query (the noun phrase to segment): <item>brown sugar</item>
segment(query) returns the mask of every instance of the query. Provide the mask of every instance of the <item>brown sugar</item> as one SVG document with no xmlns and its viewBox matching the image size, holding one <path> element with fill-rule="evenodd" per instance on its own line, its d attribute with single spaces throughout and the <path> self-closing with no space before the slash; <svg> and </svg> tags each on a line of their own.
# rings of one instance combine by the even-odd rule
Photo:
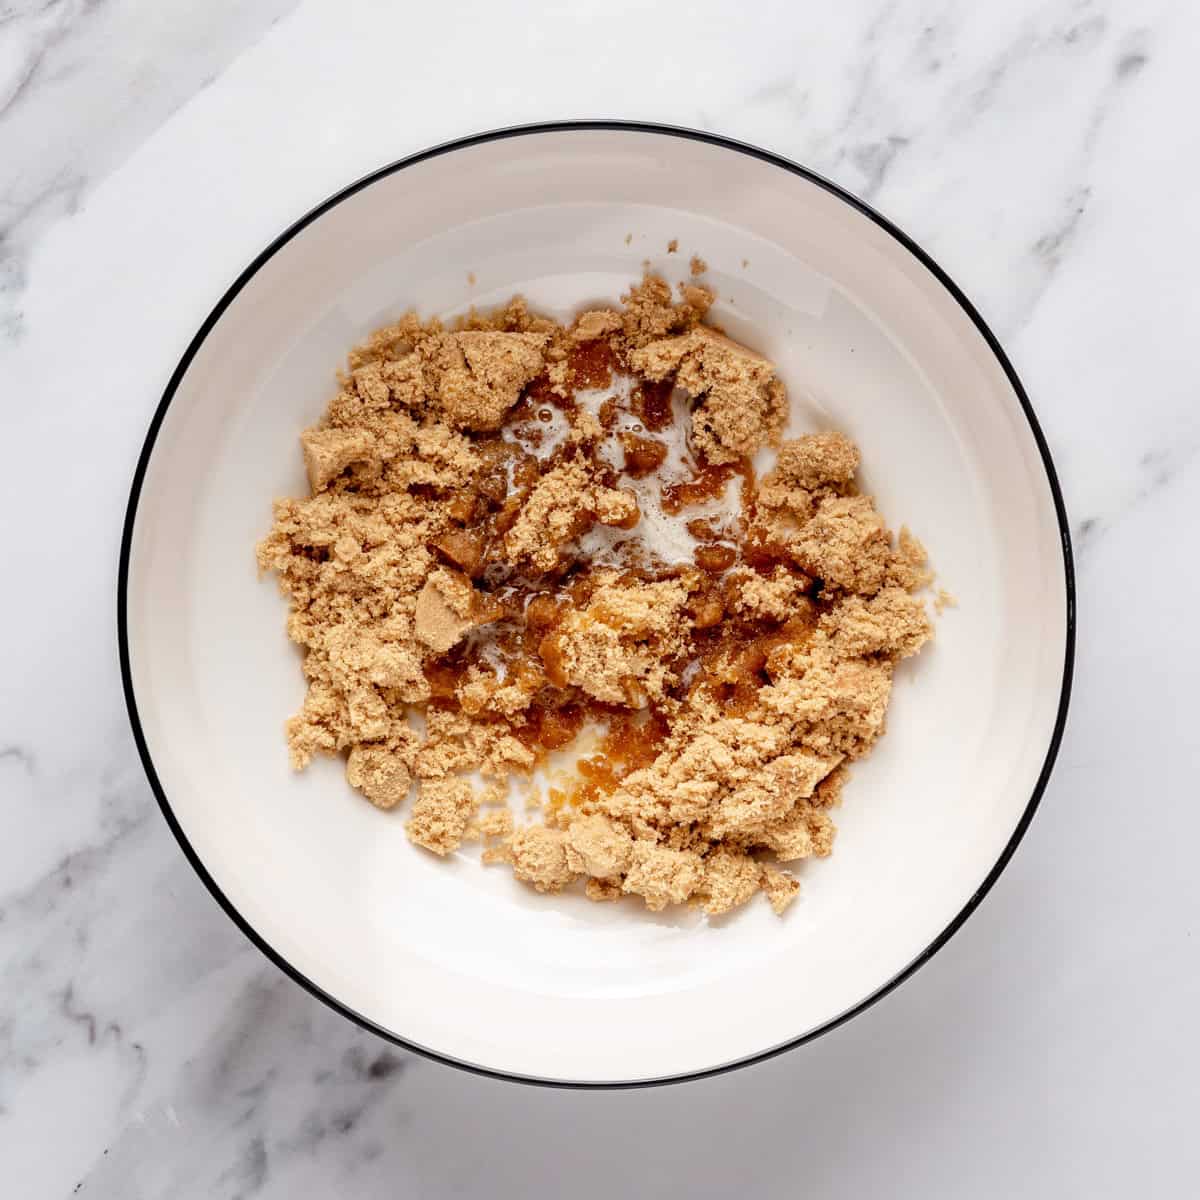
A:
<svg viewBox="0 0 1200 1200">
<path fill-rule="evenodd" d="M 480 819 L 481 834 L 485 837 L 498 837 L 511 835 L 514 830 L 514 819 L 512 813 L 508 808 L 494 810 L 485 814 Z"/>
<path fill-rule="evenodd" d="M 289 604 L 287 635 L 303 649 L 307 694 L 285 727 L 293 765 L 303 769 L 316 754 L 344 755 L 347 782 L 381 811 L 404 810 L 410 839 L 439 857 L 482 839 L 484 862 L 508 864 L 517 880 L 550 895 L 571 887 L 597 902 L 635 895 L 652 911 L 687 902 L 716 917 L 760 892 L 779 914 L 797 897 L 800 881 L 779 865 L 830 854 L 836 833 L 833 817 L 853 764 L 883 735 L 896 663 L 917 653 L 934 632 L 919 591 L 932 581 L 923 545 L 904 527 L 896 538 L 856 483 L 859 448 L 836 431 L 783 440 L 785 389 L 769 359 L 703 324 L 714 294 L 694 281 L 678 289 L 649 273 L 613 308 L 587 309 L 566 326 L 534 314 L 519 297 L 493 313 L 472 313 L 452 328 L 407 314 L 354 348 L 321 424 L 299 435 L 312 494 L 276 502 L 274 526 L 258 548 L 259 567 L 275 572 Z M 530 790 L 522 828 L 507 805 L 509 784 L 589 736 L 595 747 L 544 803 Z M 671 521 L 687 552 L 661 550 L 650 534 Z M 749 458 L 775 448 L 774 466 L 757 480 Z"/>
<path fill-rule="evenodd" d="M 700 906 L 711 915 L 722 914 L 744 903 L 759 890 L 762 879 L 762 866 L 748 854 L 720 845 L 703 860 L 703 876 L 696 893 Z"/>
<path fill-rule="evenodd" d="M 852 480 L 860 464 L 860 454 L 857 447 L 841 433 L 829 432 L 810 436 L 790 442 L 780 450 L 773 470 L 764 480 L 764 490 L 768 490 L 775 484 L 811 492 L 824 486 L 844 486 Z"/>
<path fill-rule="evenodd" d="M 762 872 L 760 886 L 776 915 L 781 915 L 794 900 L 800 891 L 800 884 L 789 872 L 782 870 L 770 863 L 764 863 L 761 868 Z"/>
<path fill-rule="evenodd" d="M 414 629 L 417 640 L 437 654 L 443 654 L 461 641 L 468 631 L 481 622 L 483 606 L 469 579 L 459 573 L 443 568 L 437 568 L 428 576 L 417 597 L 414 614 Z"/>
<path fill-rule="evenodd" d="M 632 494 L 598 484 L 592 467 L 580 456 L 552 468 L 538 480 L 519 509 L 515 520 L 504 539 L 504 549 L 509 561 L 543 573 L 553 571 L 560 561 L 564 550 L 582 533 L 596 523 L 613 526 L 630 526 L 639 517 L 636 499 Z"/>
<path fill-rule="evenodd" d="M 783 622 L 800 612 L 808 611 L 810 604 L 806 597 L 812 586 L 812 578 L 776 564 L 767 574 L 744 566 L 734 568 L 725 577 L 729 607 L 738 614 L 754 619 Z"/>
<path fill-rule="evenodd" d="M 559 892 L 577 876 L 569 864 L 567 835 L 559 830 L 537 825 L 515 832 L 510 839 L 508 847 L 515 876 L 521 881 L 529 883 L 539 892 Z"/>
<path fill-rule="evenodd" d="M 421 352 L 423 372 L 430 377 L 429 392 L 435 399 L 444 418 L 452 427 L 481 431 L 496 430 L 502 423 L 505 415 L 518 401 L 522 388 L 540 372 L 544 361 L 543 349 L 548 339 L 543 334 L 484 331 L 464 331 L 435 336 L 423 343 Z"/>
<path fill-rule="evenodd" d="M 334 429 L 306 431 L 301 437 L 304 460 L 313 493 L 320 491 L 352 464 L 358 462 L 368 462 L 374 457 L 375 441 L 371 434 L 363 431 L 349 431 Z"/>
<path fill-rule="evenodd" d="M 567 863 L 575 873 L 589 876 L 598 880 L 609 880 L 622 877 L 629 868 L 632 852 L 633 839 L 625 828 L 600 815 L 579 817 L 571 823 L 567 831 L 566 847 Z"/>
<path fill-rule="evenodd" d="M 837 588 L 871 594 L 882 586 L 892 553 L 890 538 L 881 517 L 867 496 L 835 496 L 820 500 L 811 519 L 788 542 L 791 557 L 803 570 Z"/>
<path fill-rule="evenodd" d="M 701 856 L 695 851 L 674 849 L 647 839 L 637 839 L 632 843 L 630 862 L 622 884 L 623 893 L 640 896 L 651 911 L 658 911 L 670 904 L 681 904 L 688 900 L 696 890 L 703 876 L 703 868 Z"/>
<path fill-rule="evenodd" d="M 630 354 L 632 368 L 655 381 L 670 376 L 698 402 L 692 413 L 692 439 L 704 458 L 712 464 L 730 463 L 750 456 L 764 446 L 777 444 L 787 416 L 786 393 L 770 361 L 707 327 L 697 326 L 685 334 L 648 343 Z"/>
<path fill-rule="evenodd" d="M 683 649 L 681 615 L 691 593 L 688 578 L 647 582 L 639 580 L 620 582 L 608 578 L 597 586 L 585 608 L 565 613 L 542 656 L 554 655 L 555 667 L 565 682 L 606 703 L 641 709 L 653 699 L 663 700 L 671 672 L 672 659 Z"/>
<path fill-rule="evenodd" d="M 899 660 L 915 653 L 932 637 L 932 629 L 922 601 L 899 587 L 885 587 L 867 599 L 860 596 L 848 596 L 821 618 L 820 626 L 837 646 L 840 653 L 849 658 L 865 658 L 882 654 Z"/>
<path fill-rule="evenodd" d="M 624 309 L 622 317 L 623 343 L 630 349 L 636 349 L 656 340 L 675 334 L 682 333 L 697 326 L 707 312 L 714 298 L 709 290 L 698 287 L 691 287 L 685 291 L 683 300 L 678 303 L 673 301 L 671 288 L 662 278 L 648 274 L 622 298 Z"/>
<path fill-rule="evenodd" d="M 363 793 L 374 804 L 381 809 L 391 809 L 408 797 L 412 779 L 411 770 L 418 739 L 415 731 L 410 731 L 410 738 L 396 741 L 393 745 L 363 744 L 353 746 L 348 753 L 346 773 L 348 782 Z"/>
<path fill-rule="evenodd" d="M 571 331 L 571 336 L 578 342 L 591 341 L 615 332 L 621 328 L 622 324 L 621 314 L 614 310 L 592 310 L 579 314 Z"/>
<path fill-rule="evenodd" d="M 440 779 L 422 781 L 406 831 L 413 842 L 442 857 L 459 848 L 464 838 L 470 820 L 479 804 L 469 781 L 456 775 Z"/>
<path fill-rule="evenodd" d="M 421 779 L 437 779 L 456 772 L 479 771 L 484 777 L 499 778 L 528 772 L 535 764 L 535 755 L 516 735 L 511 726 L 501 720 L 479 719 L 461 711 L 439 705 L 426 710 L 425 740 L 415 755 L 413 773 Z"/>
</svg>

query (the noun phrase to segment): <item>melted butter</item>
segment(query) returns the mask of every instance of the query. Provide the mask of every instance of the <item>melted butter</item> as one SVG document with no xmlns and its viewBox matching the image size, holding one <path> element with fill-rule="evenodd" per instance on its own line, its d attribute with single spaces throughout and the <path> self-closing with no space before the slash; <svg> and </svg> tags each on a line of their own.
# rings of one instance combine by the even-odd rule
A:
<svg viewBox="0 0 1200 1200">
<path fill-rule="evenodd" d="M 622 475 L 620 486 L 636 495 L 641 516 L 631 531 L 596 525 L 580 539 L 580 550 L 597 565 L 624 566 L 629 561 L 630 543 L 641 543 L 649 560 L 669 565 L 691 564 L 699 541 L 688 529 L 688 523 L 700 519 L 734 518 L 739 510 L 737 490 L 728 480 L 720 493 L 672 514 L 663 503 L 663 487 L 694 479 L 702 470 L 689 444 L 687 432 L 690 428 L 690 398 L 684 390 L 676 387 L 671 393 L 671 420 L 663 430 L 649 432 L 630 405 L 635 381 L 628 375 L 614 374 L 611 387 L 582 390 L 575 397 L 577 405 L 598 420 L 607 401 L 616 400 L 616 419 L 597 448 L 597 456 L 618 471 L 624 464 L 624 452 L 618 436 L 623 432 L 653 437 L 666 446 L 666 459 L 653 473 L 640 478 Z"/>
</svg>

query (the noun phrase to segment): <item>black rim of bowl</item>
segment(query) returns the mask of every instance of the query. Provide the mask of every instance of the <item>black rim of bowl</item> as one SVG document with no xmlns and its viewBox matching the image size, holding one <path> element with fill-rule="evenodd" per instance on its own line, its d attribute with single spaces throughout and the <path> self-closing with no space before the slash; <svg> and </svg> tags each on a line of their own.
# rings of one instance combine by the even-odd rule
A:
<svg viewBox="0 0 1200 1200">
<path fill-rule="evenodd" d="M 135 470 L 123 525 L 118 574 L 118 640 L 123 689 L 132 730 L 146 775 L 163 814 L 189 862 L 228 916 L 271 962 L 330 1008 L 393 1044 L 436 1061 L 492 1078 L 563 1088 L 610 1089 L 656 1086 L 713 1076 L 758 1063 L 802 1045 L 842 1025 L 884 997 L 936 954 L 974 911 L 1005 868 L 1026 831 L 1044 793 L 1064 732 L 1072 682 L 1076 621 L 1075 583 L 1069 526 L 1056 471 L 1043 434 L 1025 390 L 994 334 L 962 291 L 924 250 L 880 213 L 844 189 L 812 171 L 772 152 L 712 133 L 654 123 L 606 120 L 541 123 L 510 127 L 461 138 L 425 150 L 387 165 L 348 185 L 309 211 L 270 243 L 238 276 L 203 322 L 173 372 L 152 419 Z M 1013 833 L 987 877 L 933 942 L 902 970 L 848 1010 L 788 1042 L 726 1064 L 684 1074 L 639 1080 L 590 1082 L 541 1078 L 498 1070 L 467 1062 L 405 1040 L 339 1001 L 289 963 L 243 918 L 202 863 L 175 815 L 157 773 L 141 726 L 130 670 L 127 599 L 132 538 L 143 481 L 161 424 L 183 377 L 209 332 L 252 276 L 299 232 L 344 200 L 381 179 L 426 160 L 488 142 L 538 134 L 595 131 L 632 132 L 702 142 L 763 161 L 798 176 L 827 191 L 874 222 L 920 262 L 952 296 L 978 330 L 1002 368 L 1024 412 L 1040 454 L 1055 507 L 1061 537 L 1066 595 L 1066 642 L 1061 691 L 1053 733 L 1034 790 Z"/>
</svg>

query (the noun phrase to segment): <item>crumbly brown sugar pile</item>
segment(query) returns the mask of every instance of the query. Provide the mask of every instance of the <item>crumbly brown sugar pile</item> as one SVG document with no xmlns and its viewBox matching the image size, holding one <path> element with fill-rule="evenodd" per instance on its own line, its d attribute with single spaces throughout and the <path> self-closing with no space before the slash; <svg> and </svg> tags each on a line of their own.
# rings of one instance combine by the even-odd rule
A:
<svg viewBox="0 0 1200 1200">
<path fill-rule="evenodd" d="M 551 894 L 581 879 L 594 901 L 637 894 L 651 910 L 688 902 L 720 914 L 762 891 L 778 913 L 795 897 L 799 884 L 780 864 L 830 853 L 847 764 L 864 755 L 883 732 L 894 667 L 933 635 L 918 589 L 929 583 L 922 546 L 904 530 L 894 540 L 870 499 L 855 489 L 858 448 L 834 431 L 781 442 L 787 398 L 770 362 L 702 323 L 713 295 L 693 281 L 675 298 L 664 280 L 647 275 L 615 309 L 583 312 L 568 328 L 530 313 L 521 299 L 450 329 L 410 314 L 358 347 L 321 424 L 300 435 L 312 496 L 276 502 L 274 528 L 257 549 L 261 568 L 275 570 L 290 604 L 288 635 L 304 648 L 308 694 L 286 731 L 297 769 L 317 754 L 345 754 L 348 781 L 381 809 L 412 802 L 406 828 L 412 841 L 440 856 L 482 838 L 485 862 L 508 862 L 518 879 Z M 551 791 L 540 822 L 516 830 L 505 800 L 509 777 L 526 775 L 588 727 L 603 733 L 569 785 Z M 778 450 L 773 467 L 757 481 L 749 459 L 765 446 Z"/>
</svg>

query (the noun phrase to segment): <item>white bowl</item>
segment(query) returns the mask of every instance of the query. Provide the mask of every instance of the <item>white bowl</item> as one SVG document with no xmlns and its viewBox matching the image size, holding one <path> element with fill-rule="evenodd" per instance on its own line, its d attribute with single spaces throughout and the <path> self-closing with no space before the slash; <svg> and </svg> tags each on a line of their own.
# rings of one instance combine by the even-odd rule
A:
<svg viewBox="0 0 1200 1200">
<path fill-rule="evenodd" d="M 226 911 L 279 966 L 341 1012 L 407 1047 L 480 1071 L 542 1082 L 615 1085 L 692 1077 L 762 1058 L 825 1031 L 880 997 L 946 941 L 994 881 L 1026 827 L 1047 779 L 1066 715 L 1073 645 L 1073 593 L 1067 525 L 1051 462 L 1028 401 L 1000 348 L 966 298 L 910 240 L 860 202 L 791 162 L 702 133 L 605 122 L 541 126 L 480 135 L 393 164 L 331 198 L 270 245 L 218 302 L 176 369 L 149 431 L 130 497 L 120 568 L 120 644 L 128 708 L 149 779 L 186 854 Z M 338 761 L 290 772 L 281 725 L 303 698 L 299 656 L 284 634 L 284 604 L 272 581 L 257 579 L 252 547 L 269 525 L 271 498 L 305 491 L 297 433 L 321 414 L 347 347 L 410 306 L 445 316 L 520 294 L 562 318 L 588 302 L 615 300 L 647 260 L 680 279 L 693 251 L 706 259 L 719 296 L 713 319 L 775 360 L 793 398 L 792 432 L 837 426 L 863 447 L 863 482 L 892 524 L 908 523 L 929 546 L 941 583 L 960 603 L 939 620 L 937 643 L 899 669 L 887 737 L 853 773 L 833 857 L 801 867 L 802 896 L 782 920 L 759 901 L 723 920 L 539 896 L 467 854 L 440 862 L 407 842 L 401 815 L 378 812 L 349 790 Z"/>
</svg>

